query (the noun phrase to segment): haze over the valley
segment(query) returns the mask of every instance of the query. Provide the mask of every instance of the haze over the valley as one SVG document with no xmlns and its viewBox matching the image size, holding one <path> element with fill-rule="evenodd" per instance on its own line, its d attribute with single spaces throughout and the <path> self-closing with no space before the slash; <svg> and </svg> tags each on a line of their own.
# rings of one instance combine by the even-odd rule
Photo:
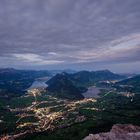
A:
<svg viewBox="0 0 140 140">
<path fill-rule="evenodd" d="M 140 68 L 140 0 L 19 0 L 0 0 L 0 67 L 12 67 L 20 69 L 75 69 L 79 70 L 84 69 L 92 70 L 103 69 L 109 69 L 115 72 L 125 72 L 138 73 Z"/>
</svg>

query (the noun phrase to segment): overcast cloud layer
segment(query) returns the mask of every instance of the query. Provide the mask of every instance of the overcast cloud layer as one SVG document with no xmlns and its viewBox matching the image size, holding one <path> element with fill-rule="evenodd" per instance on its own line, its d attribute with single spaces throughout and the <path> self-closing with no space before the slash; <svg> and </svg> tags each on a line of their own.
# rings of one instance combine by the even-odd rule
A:
<svg viewBox="0 0 140 140">
<path fill-rule="evenodd" d="M 100 69 L 109 69 L 118 72 L 140 72 L 140 0 L 0 0 L 0 67 L 10 67 L 30 69 L 64 69 L 68 68 L 73 69 L 87 69 L 91 70 Z"/>
</svg>

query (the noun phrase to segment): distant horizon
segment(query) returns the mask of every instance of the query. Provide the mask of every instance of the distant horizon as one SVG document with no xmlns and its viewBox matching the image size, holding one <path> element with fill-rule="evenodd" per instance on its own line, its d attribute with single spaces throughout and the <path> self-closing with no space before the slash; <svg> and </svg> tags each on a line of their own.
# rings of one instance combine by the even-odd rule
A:
<svg viewBox="0 0 140 140">
<path fill-rule="evenodd" d="M 136 71 L 138 72 L 116 72 L 109 69 L 91 69 L 93 70 L 89 69 L 91 70 L 87 69 L 73 69 L 69 68 L 65 69 L 30 69 L 24 68 L 26 69 L 22 68 L 22 69 L 21 68 L 7 67 L 0 67 L 0 69 L 6 69 L 21 70 L 26 70 L 29 71 L 27 70 L 31 71 L 29 70 L 34 71 L 72 71 L 70 72 L 74 71 L 72 72 L 86 71 L 90 71 L 88 72 L 95 71 L 106 71 L 107 70 L 114 73 L 121 74 L 140 74 L 140 72 Z"/>
</svg>

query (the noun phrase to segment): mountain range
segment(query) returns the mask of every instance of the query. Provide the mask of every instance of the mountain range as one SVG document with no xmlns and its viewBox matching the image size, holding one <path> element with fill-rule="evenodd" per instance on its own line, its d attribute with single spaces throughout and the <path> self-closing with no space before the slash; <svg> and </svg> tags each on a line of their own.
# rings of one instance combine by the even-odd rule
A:
<svg viewBox="0 0 140 140">
<path fill-rule="evenodd" d="M 105 80 L 115 80 L 122 79 L 125 77 L 117 74 L 115 74 L 113 73 L 108 70 L 104 70 L 102 71 L 91 71 L 93 72 L 86 71 L 82 71 L 72 74 L 64 73 L 55 75 L 54 77 L 47 82 L 48 86 L 48 89 L 47 89 L 50 93 L 54 94 L 59 97 L 62 97 L 72 99 L 76 99 L 83 98 L 83 97 L 82 93 L 87 91 L 87 88 L 96 84 L 97 82 Z"/>
<path fill-rule="evenodd" d="M 10 96 L 19 96 L 24 94 L 26 89 L 32 85 L 36 78 L 44 77 L 47 76 L 52 77 L 48 82 L 47 80 L 48 87 L 47 92 L 54 95 L 62 98 L 75 99 L 82 99 L 84 98 L 82 94 L 83 93 L 87 91 L 88 87 L 96 85 L 100 82 L 105 81 L 117 80 L 121 81 L 115 84 L 115 87 L 118 87 L 118 85 L 131 85 L 131 90 L 135 91 L 136 92 L 140 91 L 140 84 L 139 86 L 140 81 L 140 77 L 139 75 L 128 79 L 125 75 L 120 75 L 112 72 L 108 70 L 96 71 L 82 71 L 69 73 L 65 72 L 60 73 L 60 71 L 54 75 L 54 71 L 50 71 L 44 70 L 45 71 L 25 70 L 19 70 L 8 68 L 10 69 L 0 69 L 0 96 L 4 96 L 5 95 L 9 97 Z"/>
</svg>

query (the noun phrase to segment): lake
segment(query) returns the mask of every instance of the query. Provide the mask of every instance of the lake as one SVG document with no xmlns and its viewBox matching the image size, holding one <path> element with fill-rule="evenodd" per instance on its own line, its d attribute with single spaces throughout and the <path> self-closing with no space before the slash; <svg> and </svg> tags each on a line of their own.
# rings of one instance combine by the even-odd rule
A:
<svg viewBox="0 0 140 140">
<path fill-rule="evenodd" d="M 87 98 L 98 98 L 100 96 L 98 95 L 100 92 L 100 88 L 94 86 L 90 86 L 92 87 L 89 87 L 87 91 L 84 93 L 83 94 L 84 97 Z"/>
<path fill-rule="evenodd" d="M 44 77 L 36 79 L 28 89 L 34 89 L 47 88 L 49 86 L 45 83 L 51 78 L 49 77 Z"/>
</svg>

